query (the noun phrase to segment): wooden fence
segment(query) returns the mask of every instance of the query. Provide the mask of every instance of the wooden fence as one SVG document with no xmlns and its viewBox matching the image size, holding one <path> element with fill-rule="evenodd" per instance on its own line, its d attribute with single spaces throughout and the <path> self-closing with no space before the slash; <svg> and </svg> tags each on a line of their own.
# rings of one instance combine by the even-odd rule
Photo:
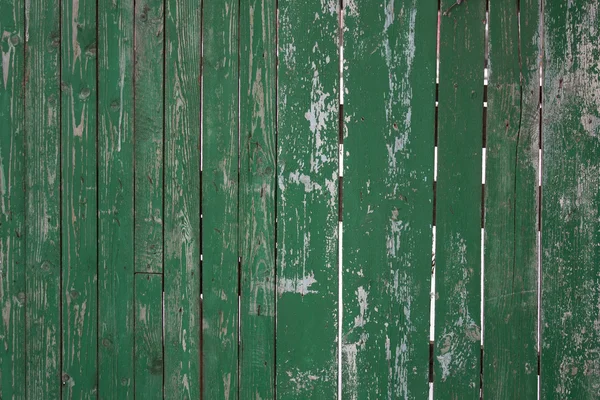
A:
<svg viewBox="0 0 600 400">
<path fill-rule="evenodd" d="M 276 399 L 537 399 L 600 399 L 600 7 L 595 0 L 173 0 L 0 0 L 0 309 L 0 399 Z"/>
</svg>

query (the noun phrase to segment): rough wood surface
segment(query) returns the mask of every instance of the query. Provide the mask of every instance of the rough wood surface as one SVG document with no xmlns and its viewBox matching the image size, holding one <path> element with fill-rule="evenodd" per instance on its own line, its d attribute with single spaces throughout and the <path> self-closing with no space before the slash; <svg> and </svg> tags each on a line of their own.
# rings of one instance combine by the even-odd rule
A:
<svg viewBox="0 0 600 400">
<path fill-rule="evenodd" d="M 202 352 L 203 358 L 203 397 L 209 399 L 236 399 L 238 395 L 238 341 L 239 337 L 238 308 L 238 171 L 238 115 L 238 76 L 238 43 L 239 1 L 204 0 L 203 15 L 203 82 L 204 94 L 202 102 L 203 132 L 202 226 L 203 258 L 202 268 L 203 320 Z"/>
<path fill-rule="evenodd" d="M 239 190 L 241 278 L 240 321 L 241 325 L 240 354 L 240 398 L 273 398 L 275 387 L 275 229 L 275 179 L 276 141 L 275 129 L 276 99 L 276 0 L 248 0 L 240 3 L 240 165 Z"/>
<path fill-rule="evenodd" d="M 539 70 L 541 42 L 539 16 L 540 4 L 538 0 L 520 1 L 520 11 L 516 2 L 503 2 L 491 5 L 489 28 L 489 37 L 486 145 L 487 149 L 485 194 L 484 323 L 483 398 L 537 398 L 537 272 L 539 124 Z"/>
<path fill-rule="evenodd" d="M 113 3 L 102 1 L 98 3 L 98 148 L 98 331 L 98 397 L 105 399 L 124 399 L 133 397 L 134 365 L 133 361 L 134 343 L 133 329 L 134 263 L 133 236 L 134 230 L 133 195 L 133 32 L 133 3 L 126 0 L 120 0 Z"/>
<path fill-rule="evenodd" d="M 485 1 L 467 1 L 450 8 L 455 1 L 447 0 L 441 2 L 441 10 L 451 10 L 441 16 L 438 127 L 438 170 L 436 208 L 436 278 L 434 378 L 434 395 L 436 399 L 480 399 L 480 345 L 481 325 L 480 317 L 481 285 L 481 235 L 482 131 Z"/>
<path fill-rule="evenodd" d="M 599 244 L 600 164 L 600 55 L 598 38 L 600 34 L 600 10 L 598 2 L 593 0 L 579 0 L 567 2 L 544 2 L 544 66 L 542 143 L 543 147 L 542 262 L 542 304 L 541 399 L 591 399 L 600 397 L 600 288 Z"/>
<path fill-rule="evenodd" d="M 0 177 L 0 308 L 2 312 L 2 320 L 0 324 L 0 399 L 25 399 L 25 373 L 26 369 L 25 350 L 25 207 L 25 147 L 24 116 L 24 31 L 25 27 L 24 14 L 24 0 L 0 0 Z"/>
<path fill-rule="evenodd" d="M 60 9 L 58 1 L 30 0 L 25 10 L 26 28 L 25 107 L 26 159 L 27 180 L 26 233 L 26 338 L 27 388 L 26 397 L 32 399 L 59 399 L 61 391 L 61 307 L 60 296 L 61 268 L 60 173 L 61 169 L 60 148 L 60 107 L 61 103 L 59 58 L 60 54 Z"/>
<path fill-rule="evenodd" d="M 339 10 L 336 1 L 315 1 L 301 2 L 279 0 L 279 57 L 278 81 L 277 242 L 277 355 L 276 366 L 278 399 L 332 399 L 337 397 L 338 297 L 338 166 L 339 30 L 338 26 Z"/>
</svg>

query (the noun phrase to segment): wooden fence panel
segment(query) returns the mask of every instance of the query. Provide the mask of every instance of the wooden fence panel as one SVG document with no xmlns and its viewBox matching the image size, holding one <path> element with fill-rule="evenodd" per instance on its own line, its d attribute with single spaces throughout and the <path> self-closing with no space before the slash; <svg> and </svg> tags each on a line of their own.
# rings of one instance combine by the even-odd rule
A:
<svg viewBox="0 0 600 400">
<path fill-rule="evenodd" d="M 278 161 L 277 206 L 277 381 L 278 399 L 333 399 L 337 397 L 338 349 L 338 143 L 339 53 L 338 4 L 334 1 L 325 2 L 317 1 L 302 2 L 279 0 L 279 30 L 278 37 L 280 59 L 277 80 L 278 89 L 277 150 Z"/>
<path fill-rule="evenodd" d="M 486 398 L 535 398 L 537 394 L 537 312 L 538 254 L 537 247 L 538 225 L 539 86 L 540 38 L 539 10 L 541 5 L 538 0 L 520 2 L 503 2 L 490 4 L 486 140 L 487 157 L 486 164 L 485 205 L 484 318 L 483 393 Z"/>
<path fill-rule="evenodd" d="M 239 4 L 237 0 L 203 0 L 203 112 L 203 122 L 202 235 L 203 260 L 202 265 L 202 325 L 203 399 L 236 399 L 239 392 L 238 375 L 239 304 L 238 263 L 239 252 L 238 237 L 238 159 L 238 123 L 239 77 L 238 44 Z"/>
<path fill-rule="evenodd" d="M 61 397 L 61 291 L 61 181 L 61 142 L 60 125 L 61 103 L 59 58 L 60 54 L 60 11 L 59 1 L 31 0 L 25 10 L 26 29 L 25 98 L 26 166 L 27 171 L 26 242 L 26 359 L 27 368 L 26 377 L 27 386 L 26 397 L 33 399 L 57 399 Z"/>
<path fill-rule="evenodd" d="M 437 4 L 429 2 L 372 0 L 367 2 L 346 2 L 344 10 L 344 116 L 343 245 L 343 281 L 342 396 L 351 399 L 382 398 L 426 398 L 428 391 L 429 359 L 429 297 L 431 269 L 434 145 L 435 84 Z"/>
<path fill-rule="evenodd" d="M 485 26 L 485 1 L 459 3 L 448 0 L 441 3 L 440 51 L 438 129 L 438 173 L 436 197 L 436 271 L 435 334 L 435 368 L 434 395 L 436 399 L 479 399 L 480 385 L 480 366 L 481 216 L 481 189 L 483 81 Z"/>
<path fill-rule="evenodd" d="M 24 49 L 25 28 L 24 13 L 24 0 L 1 0 L 0 5 L 0 52 L 2 61 L 0 65 L 0 150 L 0 306 L 3 318 L 0 327 L 0 398 L 9 399 L 25 399 L 25 373 L 26 369 L 25 350 L 25 264 L 26 260 L 25 245 L 25 170 L 24 91 L 25 54 Z"/>
<path fill-rule="evenodd" d="M 543 145 L 542 264 L 542 300 L 541 399 L 591 399 L 600 396 L 600 334 L 599 330 L 600 296 L 600 252 L 599 248 L 600 160 L 600 56 L 598 38 L 600 31 L 599 2 L 590 0 L 580 0 L 565 3 L 546 1 L 544 8 L 544 64 L 542 141 Z"/>
<path fill-rule="evenodd" d="M 98 398 L 132 398 L 134 381 L 134 334 L 133 329 L 134 303 L 134 251 L 133 247 L 134 225 L 133 202 L 134 185 L 133 120 L 133 22 L 134 14 L 133 3 L 123 0 L 112 4 L 101 0 L 98 5 L 98 202 Z"/>
</svg>

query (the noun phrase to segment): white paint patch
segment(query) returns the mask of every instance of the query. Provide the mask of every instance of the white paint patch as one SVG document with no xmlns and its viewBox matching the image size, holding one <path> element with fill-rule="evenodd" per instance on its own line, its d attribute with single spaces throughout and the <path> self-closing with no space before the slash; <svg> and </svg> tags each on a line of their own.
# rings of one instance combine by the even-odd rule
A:
<svg viewBox="0 0 600 400">
<path fill-rule="evenodd" d="M 312 272 L 305 276 L 293 279 L 282 277 L 278 278 L 278 291 L 279 295 L 286 293 L 297 293 L 302 295 L 311 294 L 315 294 L 319 291 L 309 289 L 312 285 L 318 282 L 314 279 L 314 272 Z"/>
<path fill-rule="evenodd" d="M 305 192 L 308 193 L 312 192 L 314 190 L 320 190 L 323 188 L 318 183 L 312 182 L 310 176 L 303 174 L 299 172 L 293 172 L 295 173 L 290 173 L 289 178 L 290 181 L 297 184 L 304 184 Z M 281 188 L 281 183 L 280 186 Z"/>
<path fill-rule="evenodd" d="M 368 293 L 361 285 L 356 292 L 359 305 L 359 315 L 355 317 L 354 327 L 362 327 L 368 322 L 368 318 L 366 314 L 368 307 Z"/>
<path fill-rule="evenodd" d="M 10 42 L 10 32 L 4 31 L 2 35 L 2 41 L 6 40 L 8 44 L 9 48 L 6 52 L 2 51 L 2 66 L 3 76 L 4 88 L 8 90 L 8 79 L 10 64 L 11 53 L 14 51 L 14 46 Z"/>
</svg>

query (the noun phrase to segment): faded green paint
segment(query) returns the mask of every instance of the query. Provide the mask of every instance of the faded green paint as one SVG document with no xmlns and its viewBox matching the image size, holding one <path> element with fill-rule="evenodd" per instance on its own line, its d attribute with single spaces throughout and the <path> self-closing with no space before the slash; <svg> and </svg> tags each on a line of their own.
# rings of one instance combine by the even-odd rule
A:
<svg viewBox="0 0 600 400">
<path fill-rule="evenodd" d="M 541 399 L 597 399 L 600 395 L 600 333 L 599 329 L 600 297 L 600 229 L 598 208 L 600 203 L 600 88 L 600 56 L 598 39 L 600 32 L 599 2 L 592 0 L 578 0 L 567 2 L 544 2 L 544 65 L 542 142 L 543 146 L 542 263 L 542 300 Z"/>
<path fill-rule="evenodd" d="M 183 0 L 169 0 L 166 5 L 165 105 L 164 226 L 164 266 L 165 366 L 165 395 L 170 399 L 200 399 L 200 188 L 200 18 L 201 14 L 200 1 Z"/>
<path fill-rule="evenodd" d="M 203 213 L 202 226 L 203 257 L 202 280 L 203 306 L 202 310 L 203 328 L 202 344 L 203 366 L 203 399 L 236 399 L 238 392 L 238 249 L 238 92 L 238 31 L 239 13 L 238 0 L 204 0 L 203 15 L 203 79 L 204 97 L 202 102 L 203 132 L 203 159 L 202 204 Z"/>
<path fill-rule="evenodd" d="M 273 398 L 275 387 L 275 343 L 275 197 L 276 137 L 275 133 L 276 97 L 276 0 L 248 0 L 240 3 L 240 116 L 239 227 L 241 267 L 240 364 L 240 398 Z"/>
<path fill-rule="evenodd" d="M 2 321 L 0 325 L 0 399 L 25 399 L 25 373 L 26 369 L 25 348 L 25 211 L 26 204 L 25 191 L 25 149 L 24 116 L 24 28 L 24 2 L 20 0 L 0 0 L 0 194 L 0 308 L 2 312 Z"/>
<path fill-rule="evenodd" d="M 385 398 L 426 398 L 428 390 L 429 354 L 429 293 L 430 289 L 433 193 L 436 37 L 437 4 L 410 0 L 396 1 L 371 0 L 367 2 L 346 2 L 344 30 L 344 115 L 343 248 L 343 397 L 350 399 Z"/>
<path fill-rule="evenodd" d="M 537 398 L 537 274 L 539 118 L 539 57 L 540 53 L 539 14 L 540 5 L 538 0 L 520 1 L 520 16 L 515 2 L 502 2 L 491 5 L 489 33 L 487 116 L 487 149 L 485 198 L 484 321 L 483 398 Z"/>
<path fill-rule="evenodd" d="M 26 397 L 32 399 L 59 399 L 61 390 L 61 357 L 60 340 L 61 336 L 60 283 L 61 279 L 60 182 L 61 161 L 60 156 L 60 71 L 59 67 L 60 47 L 60 10 L 59 1 L 31 0 L 25 10 L 26 27 L 25 96 L 26 168 L 27 172 L 26 241 L 26 343 L 27 384 Z"/>
<path fill-rule="evenodd" d="M 338 163 L 339 31 L 338 26 L 339 10 L 336 1 L 315 1 L 303 2 L 279 0 L 279 14 L 278 124 L 277 197 L 277 358 L 276 363 L 278 399 L 333 399 L 337 397 L 338 273 Z"/>
<path fill-rule="evenodd" d="M 434 376 L 434 395 L 436 399 L 480 399 L 480 335 L 481 267 L 482 131 L 485 1 L 462 2 L 451 9 L 452 0 L 441 1 L 441 10 L 451 10 L 441 16 L 438 127 L 438 171 L 436 197 L 436 277 Z"/>
<path fill-rule="evenodd" d="M 133 31 L 133 3 L 125 0 L 112 3 L 102 1 L 98 3 L 98 147 L 98 331 L 98 397 L 105 399 L 123 399 L 133 397 L 133 364 L 134 264 L 133 236 L 134 232 L 133 194 Z"/>
</svg>

